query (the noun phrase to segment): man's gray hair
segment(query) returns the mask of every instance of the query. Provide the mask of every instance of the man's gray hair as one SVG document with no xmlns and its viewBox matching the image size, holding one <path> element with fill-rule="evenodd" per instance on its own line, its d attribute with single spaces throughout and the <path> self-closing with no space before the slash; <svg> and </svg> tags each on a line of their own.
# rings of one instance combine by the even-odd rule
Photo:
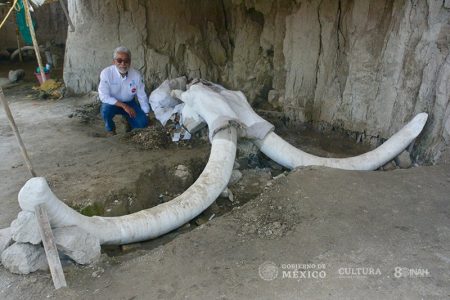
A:
<svg viewBox="0 0 450 300">
<path fill-rule="evenodd" d="M 117 54 L 120 53 L 127 53 L 128 56 L 131 61 L 131 53 L 129 49 L 123 46 L 120 46 L 116 48 L 113 53 L 113 59 L 116 59 Z"/>
</svg>

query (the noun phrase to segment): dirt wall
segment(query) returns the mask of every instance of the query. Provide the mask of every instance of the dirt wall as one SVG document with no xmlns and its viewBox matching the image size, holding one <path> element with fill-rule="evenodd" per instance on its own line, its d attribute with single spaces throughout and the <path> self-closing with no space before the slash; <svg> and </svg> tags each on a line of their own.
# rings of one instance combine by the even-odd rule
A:
<svg viewBox="0 0 450 300">
<path fill-rule="evenodd" d="M 112 49 L 119 45 L 125 45 L 132 50 L 134 67 L 143 72 L 148 88 L 156 87 L 164 78 L 179 76 L 200 77 L 219 82 L 230 88 L 243 90 L 254 106 L 279 108 L 294 122 L 309 121 L 361 133 L 363 140 L 376 144 L 394 133 L 417 112 L 425 111 L 430 114 L 430 120 L 415 152 L 421 160 L 435 161 L 450 136 L 449 106 L 450 80 L 450 2 L 433 0 L 357 0 L 300 0 L 296 1 L 234 0 L 139 1 L 135 0 L 92 1 L 76 0 L 69 2 L 69 10 L 77 31 L 68 34 L 64 79 L 68 88 L 77 93 L 86 92 L 96 88 L 100 70 L 111 63 Z"/>
</svg>

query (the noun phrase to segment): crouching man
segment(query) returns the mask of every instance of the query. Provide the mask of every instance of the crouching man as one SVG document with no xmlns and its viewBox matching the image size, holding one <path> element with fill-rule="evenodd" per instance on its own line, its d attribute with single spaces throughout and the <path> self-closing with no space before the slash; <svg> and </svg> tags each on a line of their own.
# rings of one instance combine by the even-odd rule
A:
<svg viewBox="0 0 450 300">
<path fill-rule="evenodd" d="M 130 67 L 131 63 L 131 53 L 126 47 L 119 47 L 114 50 L 113 57 L 113 64 L 102 71 L 100 75 L 100 81 L 98 90 L 100 100 L 102 101 L 101 112 L 102 117 L 105 123 L 105 127 L 107 132 L 107 136 L 111 136 L 116 134 L 116 128 L 113 120 L 114 116 L 119 114 L 124 116 L 127 121 L 127 131 L 136 128 L 144 128 L 148 126 L 148 114 L 150 109 L 145 91 L 145 87 L 143 81 L 139 72 Z M 139 104 L 135 101 L 135 97 L 137 97 Z"/>
</svg>

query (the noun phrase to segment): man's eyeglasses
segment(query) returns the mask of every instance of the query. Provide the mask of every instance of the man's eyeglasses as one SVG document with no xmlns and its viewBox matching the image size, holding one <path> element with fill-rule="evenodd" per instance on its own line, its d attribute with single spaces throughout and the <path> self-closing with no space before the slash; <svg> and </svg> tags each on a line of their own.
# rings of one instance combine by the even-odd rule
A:
<svg viewBox="0 0 450 300">
<path fill-rule="evenodd" d="M 123 59 L 119 58 L 114 60 L 119 64 L 123 64 L 121 63 L 128 64 L 130 63 L 130 60 L 128 59 Z"/>
</svg>

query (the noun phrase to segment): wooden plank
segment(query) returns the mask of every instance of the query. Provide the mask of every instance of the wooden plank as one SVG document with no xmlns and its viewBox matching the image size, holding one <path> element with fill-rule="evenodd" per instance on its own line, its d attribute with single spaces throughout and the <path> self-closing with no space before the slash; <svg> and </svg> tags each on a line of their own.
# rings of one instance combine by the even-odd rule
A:
<svg viewBox="0 0 450 300">
<path fill-rule="evenodd" d="M 28 168 L 32 176 L 32 177 L 36 177 L 36 175 L 33 169 L 31 162 L 29 158 L 24 144 L 21 138 L 20 134 L 16 125 L 10 109 L 7 101 L 4 95 L 3 90 L 0 86 L 0 102 L 3 102 L 2 103 L 10 125 L 15 135 L 22 153 L 23 157 Z"/>
<path fill-rule="evenodd" d="M 30 13 L 28 0 L 23 0 L 23 2 L 25 13 L 25 17 L 27 25 L 29 29 L 33 44 L 37 60 L 42 78 L 42 82 L 45 82 L 46 80 L 45 74 L 40 54 L 39 46 L 36 39 L 35 32 Z"/>
<path fill-rule="evenodd" d="M 45 207 L 45 204 L 41 204 L 35 207 L 35 212 L 38 223 L 39 229 L 43 243 L 47 259 L 52 277 L 55 288 L 56 289 L 68 286 L 67 285 L 58 253 L 49 221 Z"/>
</svg>

